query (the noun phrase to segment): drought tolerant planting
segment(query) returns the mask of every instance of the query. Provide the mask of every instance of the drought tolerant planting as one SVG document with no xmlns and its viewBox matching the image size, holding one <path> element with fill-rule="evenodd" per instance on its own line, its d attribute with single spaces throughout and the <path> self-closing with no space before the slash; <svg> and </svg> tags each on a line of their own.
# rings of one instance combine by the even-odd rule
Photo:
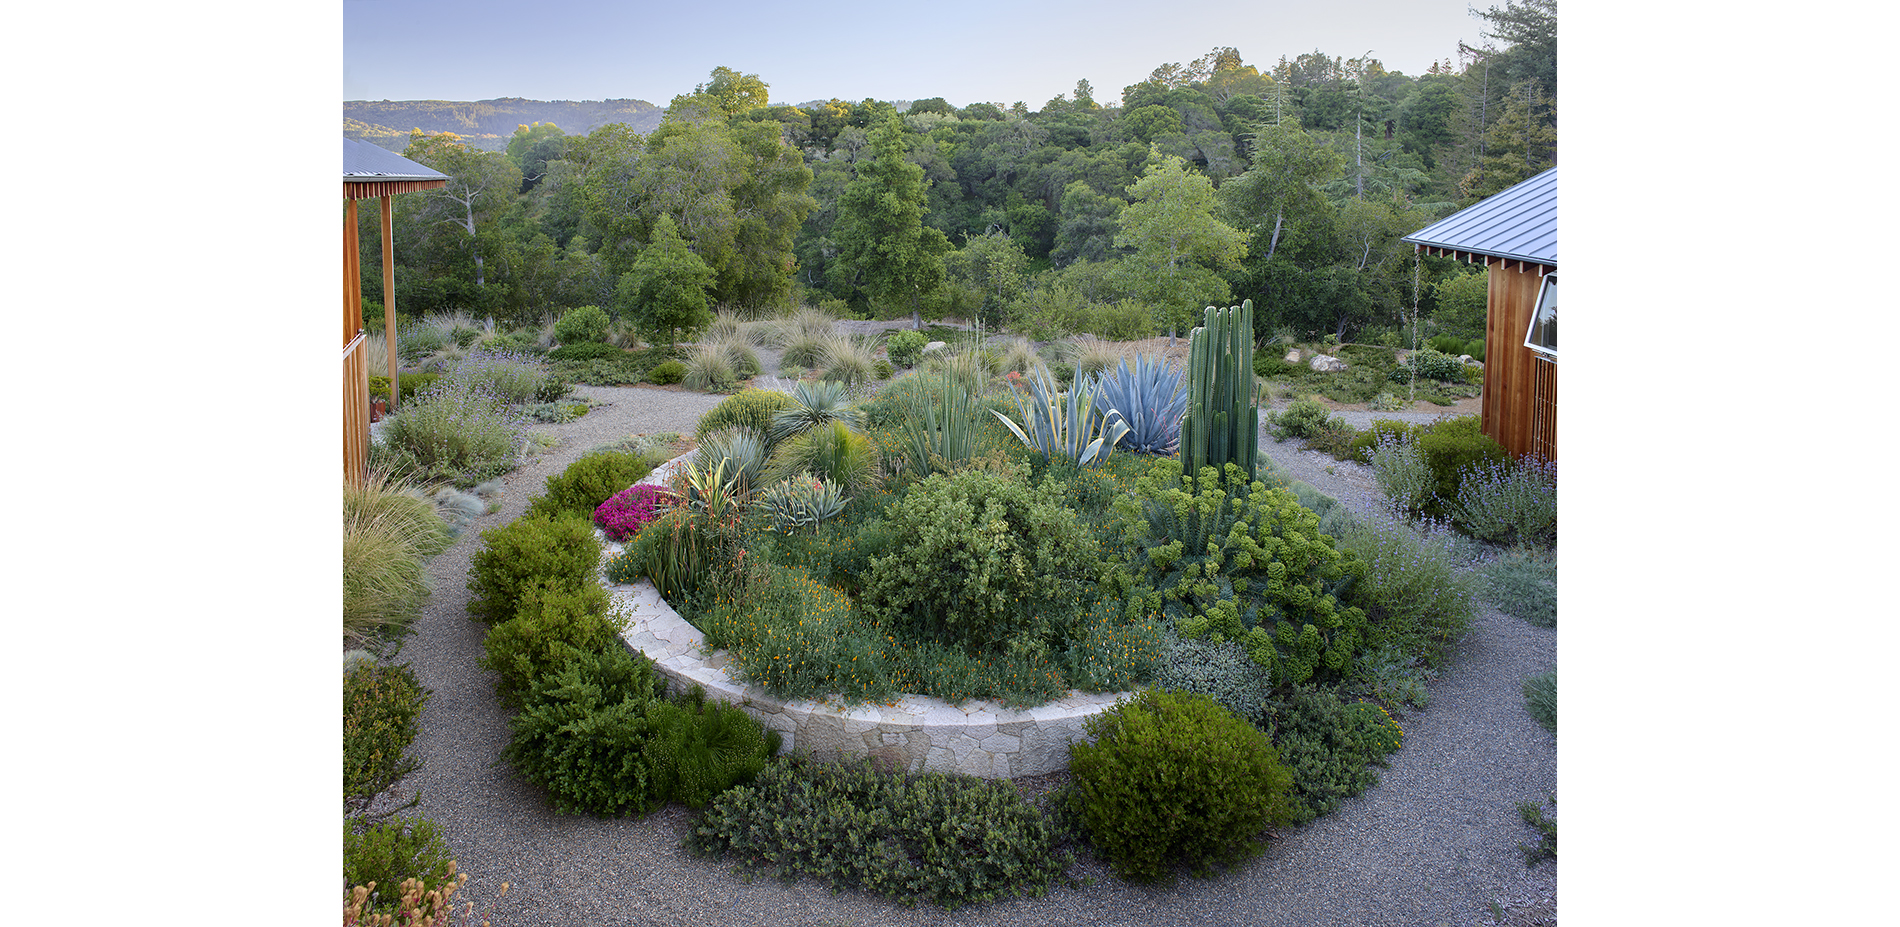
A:
<svg viewBox="0 0 1900 927">
<path fill-rule="evenodd" d="M 820 382 L 736 393 L 701 419 L 698 451 L 664 490 L 631 488 L 652 461 L 598 480 L 604 460 L 578 460 L 517 523 L 487 532 L 470 579 L 472 616 L 490 624 L 488 663 L 498 671 L 498 698 L 517 712 L 507 759 L 561 811 L 640 815 L 670 801 L 707 808 L 688 842 L 699 852 L 745 858 L 775 871 L 948 906 L 1041 891 L 1061 873 L 1061 852 L 1091 852 L 1133 880 L 1206 873 L 1255 853 L 1273 826 L 1309 820 L 1369 786 L 1403 735 L 1391 712 L 1423 701 L 1421 684 L 1469 619 L 1473 586 L 1437 546 L 1394 526 L 1359 525 L 1322 495 L 1245 456 L 1253 418 L 1244 354 L 1228 351 L 1243 375 L 1224 388 L 1215 363 L 1195 353 L 1184 370 L 1145 360 L 1059 379 L 1037 366 L 1021 388 L 987 362 L 918 370 L 860 401 Z M 595 527 L 626 539 L 603 572 L 611 583 L 648 577 L 726 659 L 726 671 L 781 698 L 813 698 L 841 705 L 890 702 L 908 693 L 1033 707 L 1072 691 L 1150 693 L 1099 718 L 1094 744 L 1129 742 L 1050 806 L 1028 804 L 977 780 L 775 756 L 776 743 L 751 717 L 688 692 L 666 692 L 651 664 L 613 639 L 621 619 L 597 590 Z M 1171 802 L 1126 785 L 1162 770 L 1189 770 L 1252 784 Z M 983 841 L 960 869 L 925 864 L 937 850 L 899 835 L 957 827 Z M 1159 450 L 1183 444 L 1175 423 L 1198 421 L 1199 473 Z M 1224 734 L 1151 739 L 1154 716 Z M 1168 832 L 1152 825 L 1191 807 L 1193 824 Z"/>
<path fill-rule="evenodd" d="M 481 661 L 513 719 L 505 760 L 563 813 L 639 817 L 671 802 L 700 810 L 689 847 L 799 877 L 950 907 L 1047 890 L 1075 854 L 1092 854 L 1132 881 L 1207 874 L 1257 853 L 1273 830 L 1322 816 L 1371 785 L 1404 736 L 1395 714 L 1427 703 L 1424 685 L 1469 624 L 1477 597 L 1498 584 L 1473 571 L 1469 536 L 1514 546 L 1518 560 L 1554 563 L 1554 468 L 1514 471 L 1456 427 L 1436 458 L 1416 451 L 1426 433 L 1388 427 L 1385 446 L 1413 448 L 1418 482 L 1460 534 L 1351 514 L 1257 453 L 1250 327 L 1244 306 L 1208 311 L 1185 366 L 1143 356 L 1053 369 L 1014 347 L 976 342 L 918 359 L 916 369 L 867 393 L 855 374 L 738 391 L 700 419 L 695 452 L 666 487 L 637 485 L 667 454 L 643 445 L 596 449 L 552 477 L 516 521 L 484 532 L 469 575 L 470 617 L 488 625 Z M 669 691 L 651 663 L 621 642 L 626 621 L 601 583 L 602 539 L 623 545 L 603 570 L 610 583 L 649 578 L 738 678 L 780 697 L 882 705 L 911 694 L 1032 708 L 1072 692 L 1132 693 L 1075 746 L 1069 788 L 1038 804 L 995 782 L 779 754 L 779 737 L 743 710 L 690 691 Z M 382 874 L 404 858 L 417 894 L 453 892 L 426 820 L 349 821 L 352 858 Z M 441 429 L 480 434 L 553 387 L 525 386 L 509 366 L 539 364 L 475 349 L 445 369 L 439 382 L 490 403 Z M 436 461 L 403 444 L 412 477 L 470 484 L 500 471 L 477 455 Z M 727 344 L 743 344 L 750 326 L 790 324 L 728 320 Z M 1133 784 L 1171 776 L 1166 799 Z M 365 911 L 401 897 L 370 895 Z M 1428 518 L 1424 503 L 1396 510 Z"/>
</svg>

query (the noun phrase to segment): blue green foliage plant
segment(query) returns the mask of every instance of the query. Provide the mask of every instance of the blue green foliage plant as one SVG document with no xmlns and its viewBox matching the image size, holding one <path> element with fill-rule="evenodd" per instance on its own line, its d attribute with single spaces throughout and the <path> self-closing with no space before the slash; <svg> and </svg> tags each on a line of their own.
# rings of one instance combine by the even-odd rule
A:
<svg viewBox="0 0 1900 927">
<path fill-rule="evenodd" d="M 1045 463 L 1055 458 L 1082 467 L 1098 467 L 1112 452 L 1117 442 L 1131 429 L 1113 407 L 1098 407 L 1099 386 L 1095 377 L 1084 375 L 1078 366 L 1070 389 L 1064 394 L 1051 377 L 1046 367 L 1038 364 L 1031 379 L 1029 394 L 1012 393 L 1022 419 L 1021 424 L 1004 413 L 992 410 L 993 414 L 1026 446 L 1039 453 Z"/>
<path fill-rule="evenodd" d="M 1121 553 L 1127 558 L 1131 586 L 1127 596 L 1169 616 L 1181 637 L 1237 641 L 1259 665 L 1270 668 L 1276 685 L 1300 684 L 1314 678 L 1337 679 L 1350 672 L 1354 655 L 1366 642 L 1367 618 L 1363 610 L 1341 604 L 1339 597 L 1365 574 L 1365 564 L 1318 531 L 1319 516 L 1299 504 L 1293 493 L 1251 479 L 1233 464 L 1222 473 L 1207 467 L 1196 482 L 1184 477 L 1178 460 L 1162 459 L 1137 481 L 1134 493 L 1119 501 Z"/>
<path fill-rule="evenodd" d="M 1129 428 L 1116 446 L 1135 453 L 1169 455 L 1178 451 L 1182 421 L 1186 413 L 1188 397 L 1185 389 L 1186 369 L 1169 365 L 1159 357 L 1137 356 L 1131 369 L 1126 358 L 1119 361 L 1114 371 L 1099 382 L 1098 402 L 1110 410 Z"/>
</svg>

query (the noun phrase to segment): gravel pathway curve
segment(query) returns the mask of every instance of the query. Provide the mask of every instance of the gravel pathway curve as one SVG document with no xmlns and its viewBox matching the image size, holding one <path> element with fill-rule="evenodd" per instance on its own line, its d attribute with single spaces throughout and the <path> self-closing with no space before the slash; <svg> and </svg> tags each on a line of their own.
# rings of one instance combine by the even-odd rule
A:
<svg viewBox="0 0 1900 927">
<path fill-rule="evenodd" d="M 535 426 L 561 443 L 507 477 L 501 511 L 483 517 L 429 565 L 435 593 L 400 656 L 433 692 L 414 749 L 423 766 L 397 789 L 404 798 L 420 789 L 419 812 L 439 825 L 469 881 L 463 896 L 483 906 L 510 882 L 493 923 L 510 927 L 592 924 L 801 925 L 1283 924 L 1415 927 L 1488 924 L 1493 901 L 1527 900 L 1505 924 L 1554 923 L 1555 863 L 1527 869 L 1516 848 L 1535 836 L 1518 818 L 1516 804 L 1556 790 L 1555 737 L 1535 725 L 1521 704 L 1520 680 L 1555 666 L 1555 634 L 1486 608 L 1432 690 L 1431 708 L 1401 717 L 1407 738 L 1378 785 L 1307 826 L 1277 833 L 1264 856 L 1209 880 L 1185 878 L 1167 887 L 1135 887 L 1116 881 L 1092 861 L 1072 867 L 1070 875 L 1094 884 L 1054 888 L 1048 895 L 944 912 L 856 892 L 836 894 L 809 878 L 788 886 L 768 876 L 736 872 L 732 861 L 696 859 L 680 847 L 694 813 L 675 805 L 637 821 L 556 815 L 543 796 L 497 759 L 508 738 L 508 715 L 495 701 L 490 674 L 478 666 L 484 627 L 465 618 L 467 572 L 482 531 L 514 520 L 545 482 L 589 449 L 636 433 L 689 432 L 700 415 L 724 397 L 638 387 L 576 388 L 598 405 L 572 424 Z M 1375 496 L 1366 468 L 1263 440 L 1266 453 L 1305 481 L 1361 511 Z"/>
</svg>

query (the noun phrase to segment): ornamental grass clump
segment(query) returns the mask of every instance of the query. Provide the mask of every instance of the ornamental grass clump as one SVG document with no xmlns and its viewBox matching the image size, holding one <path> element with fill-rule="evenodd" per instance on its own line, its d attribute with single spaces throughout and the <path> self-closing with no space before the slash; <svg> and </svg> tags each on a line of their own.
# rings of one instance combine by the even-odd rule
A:
<svg viewBox="0 0 1900 927">
<path fill-rule="evenodd" d="M 354 646 L 365 646 L 375 640 L 398 636 L 418 616 L 430 593 L 422 563 L 446 549 L 452 541 L 450 528 L 430 502 L 416 495 L 408 484 L 374 471 L 359 486 L 346 482 L 343 489 L 343 635 Z"/>
<path fill-rule="evenodd" d="M 1262 852 L 1265 827 L 1286 817 L 1285 797 L 1293 781 L 1266 735 L 1204 695 L 1151 688 L 1087 721 L 1091 741 L 1072 743 L 1070 769 L 1074 782 L 1068 805 L 1120 878 L 1148 883 L 1168 877 L 1177 866 L 1187 865 L 1198 877 Z"/>
</svg>

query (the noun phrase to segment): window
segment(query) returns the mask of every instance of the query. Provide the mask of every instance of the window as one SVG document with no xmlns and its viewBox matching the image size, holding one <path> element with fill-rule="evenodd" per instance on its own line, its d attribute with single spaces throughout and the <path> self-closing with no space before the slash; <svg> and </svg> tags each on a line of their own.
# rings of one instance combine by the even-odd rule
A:
<svg viewBox="0 0 1900 927">
<path fill-rule="evenodd" d="M 1525 346 L 1554 358 L 1557 356 L 1557 274 L 1553 272 L 1545 275 L 1540 290 L 1535 311 L 1527 331 Z"/>
</svg>

